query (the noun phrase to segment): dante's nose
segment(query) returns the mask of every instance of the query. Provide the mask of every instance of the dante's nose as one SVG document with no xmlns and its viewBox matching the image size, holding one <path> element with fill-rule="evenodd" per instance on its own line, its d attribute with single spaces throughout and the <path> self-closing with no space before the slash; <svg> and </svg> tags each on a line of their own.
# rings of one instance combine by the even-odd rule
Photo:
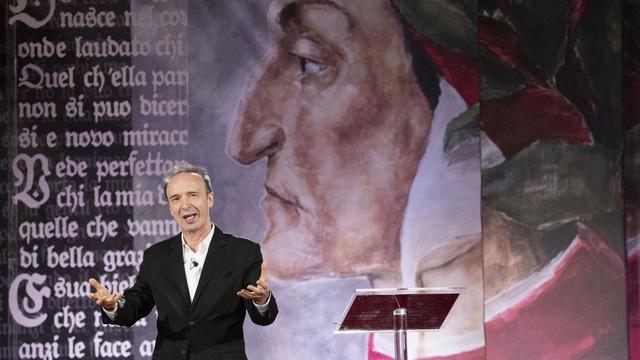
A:
<svg viewBox="0 0 640 360">
<path fill-rule="evenodd" d="M 282 148 L 286 137 L 285 132 L 280 125 L 283 116 L 287 113 L 290 99 L 292 95 L 285 85 L 281 67 L 277 54 L 266 58 L 262 64 L 263 68 L 255 74 L 248 86 L 238 110 L 238 115 L 228 140 L 227 147 L 228 154 L 242 164 L 250 164 L 265 156 L 270 156 Z"/>
<path fill-rule="evenodd" d="M 241 119 L 236 124 L 231 134 L 228 144 L 228 153 L 239 162 L 243 164 L 250 164 L 263 157 L 272 155 L 280 149 L 285 139 L 285 132 L 279 127 L 275 125 L 252 126 L 248 120 Z"/>
</svg>

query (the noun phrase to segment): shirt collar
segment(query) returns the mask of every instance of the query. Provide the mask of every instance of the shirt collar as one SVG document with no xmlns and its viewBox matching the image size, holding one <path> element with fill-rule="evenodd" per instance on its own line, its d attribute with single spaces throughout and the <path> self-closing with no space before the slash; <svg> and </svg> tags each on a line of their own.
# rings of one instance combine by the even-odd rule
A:
<svg viewBox="0 0 640 360">
<path fill-rule="evenodd" d="M 195 253 L 190 249 L 186 242 L 183 234 L 181 234 L 181 240 L 183 252 L 183 256 L 186 258 L 187 255 L 201 255 L 206 254 L 210 245 L 215 229 L 215 225 L 211 222 L 211 229 L 199 245 Z"/>
</svg>

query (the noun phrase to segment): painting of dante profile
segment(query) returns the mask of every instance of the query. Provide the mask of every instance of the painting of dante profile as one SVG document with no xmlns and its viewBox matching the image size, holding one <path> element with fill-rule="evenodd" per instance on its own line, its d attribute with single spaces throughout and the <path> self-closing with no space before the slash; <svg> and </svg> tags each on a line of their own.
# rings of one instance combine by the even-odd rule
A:
<svg viewBox="0 0 640 360">
<path fill-rule="evenodd" d="M 586 39 L 601 41 L 589 26 L 611 29 L 595 15 L 601 10 L 616 16 L 613 6 L 590 4 L 578 14 L 562 4 L 547 9 L 555 25 L 536 22 L 543 5 L 517 2 L 508 7 L 501 2 L 483 4 L 479 13 L 475 2 L 399 0 L 313 1 L 258 1 L 249 6 L 216 4 L 218 10 L 255 15 L 252 21 L 222 22 L 206 34 L 190 35 L 195 68 L 210 66 L 208 54 L 219 64 L 207 78 L 192 80 L 192 122 L 201 121 L 204 125 L 191 135 L 194 142 L 215 140 L 211 145 L 215 154 L 226 153 L 225 159 L 210 159 L 208 154 L 195 155 L 212 161 L 223 194 L 234 202 L 218 210 L 224 225 L 252 234 L 260 242 L 278 290 L 290 301 L 274 334 L 258 339 L 255 346 L 275 358 L 289 354 L 312 358 L 320 353 L 335 358 L 391 359 L 394 344 L 389 336 L 336 337 L 332 331 L 354 287 L 431 287 L 450 286 L 467 288 L 445 329 L 438 333 L 410 335 L 410 358 L 481 358 L 530 353 L 533 358 L 561 350 L 565 357 L 595 355 L 615 344 L 624 347 L 626 332 L 599 333 L 588 321 L 605 321 L 615 329 L 622 319 L 617 296 L 605 297 L 582 322 L 557 321 L 549 315 L 562 308 L 595 291 L 624 292 L 624 264 L 616 226 L 606 220 L 621 214 L 616 202 L 616 132 L 607 133 L 604 118 L 615 115 L 615 101 L 600 99 L 613 91 L 597 88 L 587 97 L 569 86 L 581 81 L 586 87 L 603 79 L 595 78 L 596 51 Z M 587 259 L 595 259 L 576 277 L 568 276 Z M 589 162 L 597 175 L 579 171 L 582 162 Z M 211 34 L 225 35 L 234 44 L 212 40 Z M 535 33 L 543 28 L 549 32 L 542 44 Z M 539 333 L 537 351 L 526 340 Z M 587 280 L 596 277 L 606 288 L 598 288 Z M 199 7 L 200 17 L 219 16 Z M 576 336 L 564 339 L 556 334 L 569 331 Z M 577 62 L 577 48 L 582 52 L 584 63 Z M 211 91 L 212 83 L 224 90 Z M 584 198 L 599 199 L 586 205 Z"/>
</svg>

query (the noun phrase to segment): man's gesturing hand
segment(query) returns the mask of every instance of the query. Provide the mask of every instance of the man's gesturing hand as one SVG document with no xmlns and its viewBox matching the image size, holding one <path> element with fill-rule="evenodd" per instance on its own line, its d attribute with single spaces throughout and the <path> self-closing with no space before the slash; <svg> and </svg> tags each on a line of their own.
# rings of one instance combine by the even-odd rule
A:
<svg viewBox="0 0 640 360">
<path fill-rule="evenodd" d="M 259 278 L 256 283 L 256 286 L 248 285 L 246 289 L 243 289 L 237 292 L 237 295 L 245 299 L 254 301 L 257 304 L 263 305 L 269 298 L 270 292 L 268 285 L 268 273 L 267 264 L 264 260 L 261 265 L 261 273 Z"/>
<path fill-rule="evenodd" d="M 102 285 L 94 278 L 89 279 L 89 284 L 97 291 L 89 294 L 89 298 L 97 304 L 101 306 L 108 311 L 113 311 L 117 306 L 117 302 L 122 296 L 122 294 L 115 292 L 112 294 Z"/>
</svg>

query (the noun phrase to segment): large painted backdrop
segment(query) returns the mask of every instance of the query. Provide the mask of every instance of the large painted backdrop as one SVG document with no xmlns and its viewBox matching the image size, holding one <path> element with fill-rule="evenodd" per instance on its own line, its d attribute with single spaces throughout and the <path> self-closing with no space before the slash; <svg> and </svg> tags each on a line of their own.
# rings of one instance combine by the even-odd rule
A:
<svg viewBox="0 0 640 360">
<path fill-rule="evenodd" d="M 394 339 L 386 334 L 334 335 L 336 325 L 355 288 L 464 287 L 464 293 L 443 330 L 409 335 L 411 359 L 521 359 L 638 358 L 638 219 L 637 5 L 634 1 L 606 2 L 592 0 L 540 1 L 364 0 L 334 1 L 255 0 L 237 1 L 132 0 L 128 1 L 18 0 L 3 5 L 2 145 L 3 206 L 0 235 L 3 290 L 0 332 L 0 358 L 33 359 L 102 358 L 150 358 L 155 334 L 155 313 L 128 329 L 102 326 L 97 309 L 87 298 L 89 277 L 96 277 L 110 289 L 122 290 L 132 284 L 144 248 L 179 231 L 170 217 L 159 186 L 162 173 L 179 159 L 201 164 L 211 171 L 216 202 L 211 216 L 219 227 L 260 242 L 281 308 L 277 323 L 265 328 L 245 324 L 249 359 L 392 359 Z"/>
</svg>

